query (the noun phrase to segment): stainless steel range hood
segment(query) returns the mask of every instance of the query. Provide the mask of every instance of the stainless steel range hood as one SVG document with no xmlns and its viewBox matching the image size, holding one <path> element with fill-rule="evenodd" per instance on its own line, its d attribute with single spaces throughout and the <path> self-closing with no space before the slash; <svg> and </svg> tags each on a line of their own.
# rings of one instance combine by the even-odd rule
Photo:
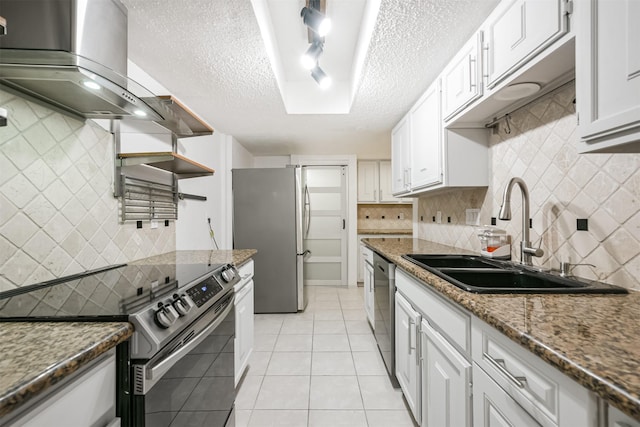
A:
<svg viewBox="0 0 640 427">
<path fill-rule="evenodd" d="M 117 0 L 0 0 L 0 13 L 7 21 L 7 34 L 0 38 L 0 88 L 5 87 L 44 102 L 68 113 L 85 118 L 115 119 L 132 118 L 160 121 L 165 118 L 146 103 L 158 102 L 153 94 L 127 77 L 127 9 Z"/>
</svg>

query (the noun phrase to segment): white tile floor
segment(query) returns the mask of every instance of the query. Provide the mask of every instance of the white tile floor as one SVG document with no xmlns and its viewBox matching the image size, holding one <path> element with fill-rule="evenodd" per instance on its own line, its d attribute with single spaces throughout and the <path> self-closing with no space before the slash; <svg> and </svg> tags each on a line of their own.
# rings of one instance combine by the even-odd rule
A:
<svg viewBox="0 0 640 427">
<path fill-rule="evenodd" d="M 400 390 L 392 387 L 366 318 L 363 306 L 363 288 L 306 287 L 310 302 L 305 312 L 296 314 L 260 314 L 255 317 L 255 345 L 248 370 L 240 386 L 236 402 L 236 427 L 281 426 L 304 427 L 308 426 L 321 427 L 347 426 L 352 427 L 414 427 L 413 421 L 404 403 Z"/>
</svg>

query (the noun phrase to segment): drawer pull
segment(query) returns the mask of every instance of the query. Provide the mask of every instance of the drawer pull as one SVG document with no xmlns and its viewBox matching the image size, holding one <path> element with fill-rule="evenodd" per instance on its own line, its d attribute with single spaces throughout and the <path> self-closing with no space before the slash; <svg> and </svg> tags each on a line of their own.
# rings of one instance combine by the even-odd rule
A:
<svg viewBox="0 0 640 427">
<path fill-rule="evenodd" d="M 483 352 L 483 357 L 492 364 L 495 368 L 501 372 L 512 382 L 521 389 L 525 389 L 525 384 L 527 381 L 526 377 L 522 376 L 515 376 L 506 368 L 506 364 L 504 359 L 495 359 L 485 352 Z"/>
</svg>

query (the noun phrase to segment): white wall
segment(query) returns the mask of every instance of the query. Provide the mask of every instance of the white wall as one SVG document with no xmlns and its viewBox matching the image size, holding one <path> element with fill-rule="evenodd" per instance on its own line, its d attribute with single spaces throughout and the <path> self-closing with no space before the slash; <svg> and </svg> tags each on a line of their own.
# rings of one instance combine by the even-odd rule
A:
<svg viewBox="0 0 640 427">
<path fill-rule="evenodd" d="M 254 167 L 255 159 L 253 155 L 236 140 L 232 137 L 232 168 L 250 168 Z"/>
<path fill-rule="evenodd" d="M 292 163 L 291 162 L 290 156 L 256 156 L 255 159 L 254 167 L 259 168 L 282 168 Z"/>
</svg>

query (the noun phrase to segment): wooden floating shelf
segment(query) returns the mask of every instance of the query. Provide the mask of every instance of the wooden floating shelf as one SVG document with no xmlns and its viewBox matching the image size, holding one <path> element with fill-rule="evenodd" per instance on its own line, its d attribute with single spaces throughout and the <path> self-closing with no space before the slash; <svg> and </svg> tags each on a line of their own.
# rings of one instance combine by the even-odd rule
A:
<svg viewBox="0 0 640 427">
<path fill-rule="evenodd" d="M 117 155 L 121 166 L 147 165 L 170 172 L 175 173 L 178 179 L 205 176 L 212 176 L 216 171 L 176 153 L 170 152 L 144 152 L 142 153 L 121 153 Z"/>
<path fill-rule="evenodd" d="M 170 131 L 178 137 L 182 138 L 187 137 L 209 135 L 213 134 L 214 129 L 195 113 L 176 98 L 171 95 L 164 95 L 151 98 L 144 98 L 145 102 L 165 119 L 154 122 Z"/>
</svg>

